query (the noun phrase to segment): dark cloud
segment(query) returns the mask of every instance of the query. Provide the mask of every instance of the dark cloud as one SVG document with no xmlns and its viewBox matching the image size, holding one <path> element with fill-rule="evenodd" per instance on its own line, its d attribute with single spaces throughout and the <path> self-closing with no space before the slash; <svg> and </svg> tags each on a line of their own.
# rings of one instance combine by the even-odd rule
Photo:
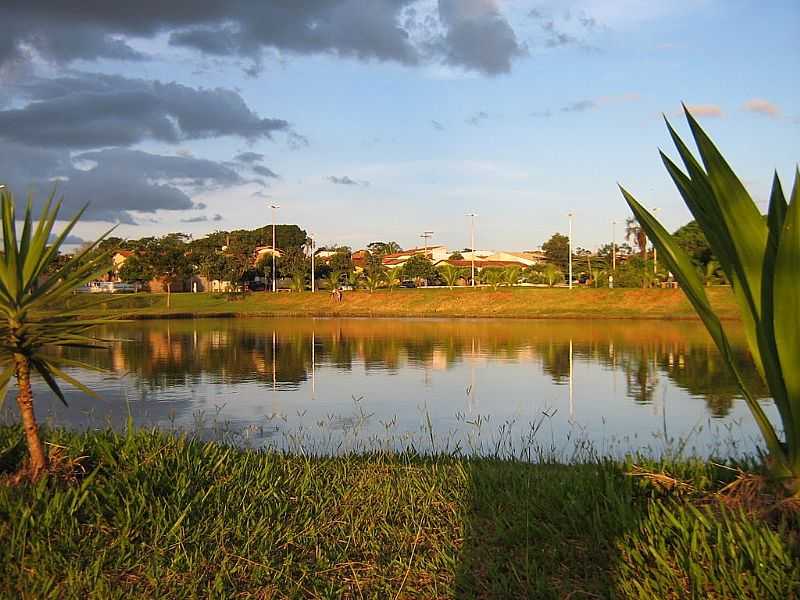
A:
<svg viewBox="0 0 800 600">
<path fill-rule="evenodd" d="M 251 168 L 252 171 L 261 176 L 269 178 L 280 178 L 277 174 L 270 169 L 264 166 L 260 165 L 253 165 Z"/>
<path fill-rule="evenodd" d="M 185 223 L 197 223 L 206 222 L 209 220 L 208 216 L 204 215 L 200 215 L 200 216 L 191 217 L 189 218 L 181 219 L 180 222 Z"/>
<path fill-rule="evenodd" d="M 431 124 L 433 128 L 439 131 L 443 131 L 445 129 L 444 125 L 440 122 L 436 120 L 431 120 Z"/>
<path fill-rule="evenodd" d="M 17 86 L 18 94 L 33 101 L 22 108 L 0 110 L 0 138 L 48 147 L 93 148 L 103 146 L 129 145 L 149 139 L 172 143 L 188 140 L 230 135 L 251 139 L 270 138 L 274 132 L 290 132 L 290 125 L 284 120 L 261 118 L 248 107 L 238 93 L 225 89 L 197 89 L 175 83 L 165 83 L 98 74 L 82 74 L 78 76 L 47 80 L 37 79 Z"/>
<path fill-rule="evenodd" d="M 594 109 L 598 108 L 598 104 L 593 100 L 582 100 L 567 105 L 561 108 L 561 112 L 583 112 Z"/>
<path fill-rule="evenodd" d="M 184 157 L 155 155 L 140 151 L 118 148 L 83 153 L 71 158 L 68 150 L 36 148 L 17 143 L 0 142 L 0 170 L 6 183 L 20 197 L 30 189 L 39 201 L 55 189 L 64 199 L 63 215 L 72 215 L 86 203 L 90 203 L 84 218 L 88 220 L 135 223 L 134 213 L 152 213 L 159 210 L 177 211 L 200 208 L 191 199 L 191 195 L 200 191 L 245 183 L 244 179 L 233 170 L 213 161 Z"/>
<path fill-rule="evenodd" d="M 441 46 L 445 61 L 449 64 L 479 71 L 487 75 L 496 75 L 510 72 L 512 60 L 527 54 L 527 48 L 518 42 L 515 32 L 506 19 L 502 16 L 495 0 L 439 0 L 438 4 L 440 20 L 446 31 Z"/>
<path fill-rule="evenodd" d="M 237 161 L 250 164 L 263 161 L 264 155 L 259 153 L 253 152 L 247 151 L 249 152 L 243 152 L 235 156 L 234 159 Z"/>
<path fill-rule="evenodd" d="M 215 213 L 211 219 L 212 221 L 217 222 L 222 221 L 223 219 L 222 215 L 217 213 L 216 215 Z"/>
<path fill-rule="evenodd" d="M 474 126 L 478 126 L 481 122 L 488 119 L 489 117 L 488 113 L 484 111 L 479 111 L 469 117 L 465 120 L 466 123 Z"/>
<path fill-rule="evenodd" d="M 369 182 L 364 181 L 362 182 L 355 180 L 348 176 L 336 177 L 338 176 L 329 176 L 327 179 L 332 183 L 339 185 L 362 186 L 369 186 Z"/>
<path fill-rule="evenodd" d="M 595 19 L 584 14 L 579 15 L 574 21 L 570 11 L 566 10 L 558 22 L 572 22 L 568 27 L 571 33 L 561 29 L 554 18 L 540 9 L 532 9 L 528 14 L 529 18 L 537 21 L 544 35 L 543 46 L 551 48 L 574 45 L 579 46 L 585 45 L 577 34 L 590 34 L 598 25 Z"/>
<path fill-rule="evenodd" d="M 21 59 L 27 49 L 46 60 L 62 64 L 78 59 L 142 60 L 148 58 L 135 47 L 135 39 L 165 35 L 172 46 L 195 50 L 209 56 L 248 59 L 250 63 L 245 70 L 253 76 L 259 72 L 267 50 L 299 55 L 328 54 L 365 60 L 391 61 L 406 65 L 414 65 L 433 60 L 492 75 L 509 72 L 513 59 L 526 53 L 509 23 L 499 10 L 496 0 L 439 0 L 438 22 L 431 23 L 419 16 L 413 6 L 417 0 L 309 0 L 301 2 L 269 2 L 261 0 L 198 0 L 188 3 L 142 0 L 133 3 L 101 2 L 80 3 L 73 0 L 26 1 L 6 0 L 0 8 L 3 35 L 0 41 L 0 65 Z"/>
</svg>

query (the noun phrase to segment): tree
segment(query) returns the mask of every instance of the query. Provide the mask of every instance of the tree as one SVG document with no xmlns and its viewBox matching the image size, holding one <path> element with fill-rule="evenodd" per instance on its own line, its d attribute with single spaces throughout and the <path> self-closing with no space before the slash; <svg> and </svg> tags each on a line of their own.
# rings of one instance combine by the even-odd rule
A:
<svg viewBox="0 0 800 600">
<path fill-rule="evenodd" d="M 384 255 L 400 252 L 402 249 L 397 242 L 391 241 L 389 242 L 373 242 L 367 245 L 367 249 L 370 253 L 379 257 L 383 257 Z"/>
<path fill-rule="evenodd" d="M 288 248 L 277 261 L 277 269 L 278 277 L 285 278 L 290 278 L 297 274 L 301 274 L 305 275 L 310 269 L 309 258 L 298 248 Z"/>
<path fill-rule="evenodd" d="M 491 286 L 495 292 L 503 282 L 503 269 L 492 267 L 486 267 L 481 270 L 480 275 L 481 281 Z"/>
<path fill-rule="evenodd" d="M 464 276 L 464 271 L 462 269 L 450 264 L 445 264 L 438 267 L 438 271 L 441 277 L 451 290 L 457 284 L 458 280 Z"/>
<path fill-rule="evenodd" d="M 569 260 L 569 237 L 556 232 L 549 240 L 542 245 L 547 261 L 553 264 L 562 270 L 567 267 Z"/>
<path fill-rule="evenodd" d="M 645 231 L 634 217 L 626 218 L 625 236 L 626 242 L 634 242 L 639 249 L 641 257 L 643 261 L 647 261 L 647 237 Z"/>
<path fill-rule="evenodd" d="M 705 267 L 710 261 L 714 260 L 713 253 L 706 237 L 696 220 L 692 220 L 674 232 L 673 236 L 676 242 L 690 257 L 693 263 L 699 267 Z"/>
<path fill-rule="evenodd" d="M 97 369 L 73 360 L 67 361 L 54 352 L 53 348 L 72 346 L 100 348 L 99 340 L 87 334 L 93 327 L 109 321 L 105 319 L 81 320 L 72 312 L 54 311 L 75 289 L 110 269 L 110 252 L 96 254 L 97 242 L 90 245 L 67 262 L 55 273 L 40 284 L 39 279 L 58 255 L 58 250 L 82 214 L 83 209 L 73 218 L 51 244 L 47 245 L 60 208 L 60 202 L 52 209 L 52 194 L 45 204 L 38 223 L 34 228 L 30 201 L 26 209 L 20 236 L 17 235 L 14 198 L 8 190 L 0 190 L 3 234 L 2 252 L 0 256 L 0 310 L 3 316 L 0 324 L 0 400 L 4 396 L 12 377 L 16 379 L 18 391 L 17 402 L 29 452 L 31 477 L 35 479 L 44 473 L 48 464 L 34 410 L 30 371 L 35 370 L 60 400 L 66 402 L 57 380 L 62 380 L 93 396 L 92 391 L 61 369 L 66 365 Z"/>
<path fill-rule="evenodd" d="M 551 263 L 547 263 L 543 268 L 542 273 L 549 287 L 553 287 L 559 280 L 563 283 L 564 276 L 563 272 L 555 265 Z"/>
<path fill-rule="evenodd" d="M 326 280 L 327 285 L 330 290 L 336 289 L 340 284 L 342 275 L 341 271 L 337 271 L 331 270 L 328 274 Z"/>
<path fill-rule="evenodd" d="M 517 285 L 521 276 L 522 271 L 520 267 L 511 265 L 503 269 L 503 283 L 510 287 Z"/>
<path fill-rule="evenodd" d="M 426 285 L 434 276 L 434 270 L 432 262 L 423 255 L 415 254 L 406 261 L 402 267 L 402 274 L 404 278 L 418 282 L 425 282 Z"/>
<path fill-rule="evenodd" d="M 455 252 L 454 252 L 449 256 L 449 260 L 464 260 L 464 257 L 462 253 L 457 251 Z"/>
<path fill-rule="evenodd" d="M 364 279 L 365 285 L 367 289 L 370 293 L 374 292 L 380 285 L 383 281 L 383 274 L 379 271 L 374 271 L 366 274 Z"/>
<path fill-rule="evenodd" d="M 153 271 L 155 277 L 161 280 L 167 289 L 167 308 L 171 307 L 171 288 L 176 282 L 185 280 L 191 276 L 193 268 L 187 256 L 187 248 L 182 234 L 169 234 L 156 240 L 145 249 L 142 257 Z"/>
<path fill-rule="evenodd" d="M 352 254 L 348 248 L 340 249 L 331 257 L 329 264 L 332 271 L 338 271 L 348 273 L 354 270 L 354 267 L 352 259 Z"/>
<path fill-rule="evenodd" d="M 126 259 L 119 269 L 118 276 L 123 282 L 134 283 L 145 283 L 151 281 L 155 275 L 153 268 L 137 254 L 133 254 Z"/>
<path fill-rule="evenodd" d="M 400 285 L 401 281 L 399 276 L 398 269 L 392 269 L 386 268 L 383 272 L 383 278 L 386 285 L 389 289 L 391 291 Z"/>
</svg>

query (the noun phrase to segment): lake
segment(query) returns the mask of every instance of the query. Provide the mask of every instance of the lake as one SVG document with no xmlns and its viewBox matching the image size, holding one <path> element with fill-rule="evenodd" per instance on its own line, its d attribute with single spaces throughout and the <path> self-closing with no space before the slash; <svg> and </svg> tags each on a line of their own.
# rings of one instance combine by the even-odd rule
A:
<svg viewBox="0 0 800 600">
<path fill-rule="evenodd" d="M 71 372 L 102 396 L 91 400 L 76 390 L 66 390 L 69 409 L 60 404 L 41 382 L 34 382 L 39 418 L 51 425 L 124 428 L 129 416 L 136 425 L 190 431 L 200 436 L 255 447 L 264 445 L 323 454 L 383 447 L 495 454 L 530 452 L 567 459 L 598 453 L 617 456 L 634 450 L 653 455 L 679 451 L 700 456 L 754 453 L 759 438 L 746 407 L 703 326 L 694 321 L 393 319 L 241 319 L 171 320 L 119 323 L 98 333 L 112 341 L 110 351 L 68 350 L 64 355 L 105 368 L 107 374 L 74 368 Z M 745 365 L 744 372 L 773 421 L 778 414 L 753 368 Z M 738 358 L 748 365 L 742 329 L 736 323 L 727 325 Z M 7 401 L 3 420 L 16 418 L 15 404 Z"/>
</svg>

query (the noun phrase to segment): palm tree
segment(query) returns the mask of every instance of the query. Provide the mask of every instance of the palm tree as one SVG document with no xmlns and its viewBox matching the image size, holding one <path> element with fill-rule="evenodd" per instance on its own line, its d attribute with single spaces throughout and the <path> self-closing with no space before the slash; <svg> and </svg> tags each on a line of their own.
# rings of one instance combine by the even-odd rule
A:
<svg viewBox="0 0 800 600">
<path fill-rule="evenodd" d="M 444 264 L 437 269 L 445 282 L 451 290 L 456 285 L 458 281 L 464 274 L 462 269 L 450 264 Z"/>
<path fill-rule="evenodd" d="M 547 263 L 543 268 L 542 273 L 545 278 L 547 282 L 549 287 L 553 287 L 559 278 L 563 279 L 563 274 L 557 267 L 557 266 L 551 263 Z"/>
<path fill-rule="evenodd" d="M 638 247 L 641 254 L 642 260 L 646 262 L 647 258 L 646 248 L 647 242 L 646 232 L 635 218 L 631 217 L 626 219 L 625 238 L 627 242 L 633 241 Z"/>
<path fill-rule="evenodd" d="M 481 272 L 481 280 L 485 283 L 490 284 L 495 292 L 503 280 L 503 270 L 496 268 L 484 268 Z"/>
<path fill-rule="evenodd" d="M 78 366 L 94 370 L 98 368 L 76 361 L 61 358 L 52 351 L 56 347 L 75 346 L 99 348 L 101 341 L 86 334 L 88 330 L 111 319 L 80 320 L 75 312 L 67 311 L 53 312 L 75 289 L 110 269 L 110 252 L 97 252 L 97 246 L 104 236 L 88 246 L 44 280 L 44 275 L 57 257 L 59 248 L 84 212 L 85 207 L 73 218 L 51 244 L 47 245 L 62 202 L 52 207 L 53 195 L 49 196 L 34 231 L 30 198 L 25 212 L 21 235 L 17 238 L 14 199 L 9 190 L 1 190 L 0 195 L 3 236 L 0 272 L 0 399 L 4 396 L 13 375 L 16 380 L 18 391 L 17 402 L 29 452 L 31 477 L 35 479 L 47 469 L 47 458 L 41 440 L 34 410 L 31 383 L 31 370 L 36 371 L 61 401 L 66 403 L 57 378 L 91 395 L 92 391 L 63 371 L 62 366 Z"/>
<path fill-rule="evenodd" d="M 342 274 L 341 271 L 334 270 L 329 273 L 326 279 L 326 282 L 330 290 L 333 290 L 339 286 Z"/>
<path fill-rule="evenodd" d="M 391 291 L 400 285 L 401 281 L 398 273 L 398 269 L 392 269 L 384 268 L 382 275 L 385 283 L 389 289 Z"/>
<path fill-rule="evenodd" d="M 291 286 L 292 291 L 301 292 L 305 291 L 305 276 L 302 272 L 298 272 L 293 275 L 292 279 Z"/>
<path fill-rule="evenodd" d="M 517 266 L 507 266 L 503 271 L 503 283 L 508 286 L 512 286 L 516 285 L 519 281 L 521 274 L 521 268 Z"/>
<path fill-rule="evenodd" d="M 347 273 L 347 280 L 350 287 L 355 290 L 358 289 L 362 278 L 362 273 L 354 270 Z"/>
<path fill-rule="evenodd" d="M 379 287 L 383 280 L 383 274 L 379 271 L 373 271 L 366 275 L 364 280 L 367 288 L 370 293 L 374 291 Z"/>
</svg>

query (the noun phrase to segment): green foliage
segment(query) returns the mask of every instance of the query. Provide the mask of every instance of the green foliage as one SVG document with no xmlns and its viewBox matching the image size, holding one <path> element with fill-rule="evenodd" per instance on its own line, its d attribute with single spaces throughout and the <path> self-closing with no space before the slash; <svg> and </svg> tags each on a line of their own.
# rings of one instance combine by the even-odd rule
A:
<svg viewBox="0 0 800 600">
<path fill-rule="evenodd" d="M 542 270 L 542 274 L 546 283 L 547 283 L 549 287 L 552 287 L 558 283 L 563 283 L 564 278 L 564 274 L 555 264 L 547 263 Z"/>
<path fill-rule="evenodd" d="M 434 278 L 435 274 L 434 268 L 432 262 L 427 258 L 419 254 L 415 254 L 408 259 L 402 266 L 402 277 L 407 280 L 429 283 Z"/>
<path fill-rule="evenodd" d="M 463 269 L 449 264 L 445 264 L 438 267 L 437 270 L 442 279 L 451 290 L 457 284 L 458 280 L 464 276 L 465 272 Z"/>
<path fill-rule="evenodd" d="M 290 248 L 283 252 L 282 256 L 277 259 L 277 275 L 281 278 L 291 278 L 298 274 L 304 275 L 310 271 L 310 260 L 300 248 Z"/>
<path fill-rule="evenodd" d="M 396 288 L 400 285 L 401 281 L 399 274 L 398 269 L 393 269 L 385 268 L 382 273 L 384 283 L 388 287 L 390 291 Z"/>
<path fill-rule="evenodd" d="M 453 252 L 449 257 L 449 260 L 464 260 L 464 256 L 461 252 L 455 251 L 457 252 Z"/>
<path fill-rule="evenodd" d="M 703 267 L 713 260 L 713 252 L 705 235 L 696 220 L 693 220 L 688 223 L 677 230 L 672 234 L 675 241 L 690 257 L 693 263 L 699 267 Z"/>
<path fill-rule="evenodd" d="M 567 268 L 569 260 L 569 237 L 556 232 L 549 240 L 542 245 L 542 249 L 544 252 L 548 261 L 563 270 Z"/>
<path fill-rule="evenodd" d="M 364 280 L 364 284 L 367 290 L 371 293 L 378 289 L 384 280 L 383 273 L 379 270 L 373 270 L 365 274 Z"/>
<path fill-rule="evenodd" d="M 402 250 L 398 243 L 393 241 L 388 242 L 373 242 L 367 245 L 367 249 L 371 254 L 380 258 L 387 254 L 391 254 L 399 252 Z"/>
<path fill-rule="evenodd" d="M 341 285 L 342 275 L 341 271 L 330 270 L 332 271 L 329 271 L 325 280 L 326 285 L 329 290 L 333 290 Z"/>
<path fill-rule="evenodd" d="M 518 284 L 520 279 L 522 275 L 522 271 L 521 267 L 515 266 L 509 266 L 503 269 L 503 284 L 507 286 L 514 286 Z"/>
<path fill-rule="evenodd" d="M 480 278 L 481 282 L 490 285 L 495 292 L 504 281 L 504 269 L 493 267 L 484 267 L 480 273 Z"/>
<path fill-rule="evenodd" d="M 127 258 L 123 264 L 121 265 L 117 274 L 120 279 L 125 282 L 149 282 L 155 277 L 155 273 L 151 265 L 146 262 L 137 254 L 133 254 Z"/>
<path fill-rule="evenodd" d="M 349 249 L 340 249 L 337 253 L 332 256 L 329 263 L 331 270 L 345 273 L 349 273 L 353 271 L 354 267 L 352 259 L 352 255 Z"/>
<path fill-rule="evenodd" d="M 774 477 L 781 480 L 791 493 L 800 494 L 800 333 L 800 286 L 797 281 L 800 265 L 800 169 L 796 172 L 794 188 L 788 205 L 776 173 L 774 180 L 768 216 L 766 222 L 746 189 L 697 122 L 687 110 L 686 116 L 702 160 L 702 167 L 668 122 L 668 128 L 686 169 L 685 173 L 662 152 L 662 158 L 669 173 L 708 241 L 734 291 L 744 326 L 749 348 L 758 371 L 766 381 L 778 410 L 783 430 L 783 440 L 745 383 L 734 359 L 725 329 L 709 302 L 702 282 L 690 257 L 658 222 L 623 188 L 622 193 L 636 217 L 658 248 L 660 255 L 675 275 L 737 380 L 743 395 L 763 436 L 769 452 L 768 464 Z"/>
</svg>

